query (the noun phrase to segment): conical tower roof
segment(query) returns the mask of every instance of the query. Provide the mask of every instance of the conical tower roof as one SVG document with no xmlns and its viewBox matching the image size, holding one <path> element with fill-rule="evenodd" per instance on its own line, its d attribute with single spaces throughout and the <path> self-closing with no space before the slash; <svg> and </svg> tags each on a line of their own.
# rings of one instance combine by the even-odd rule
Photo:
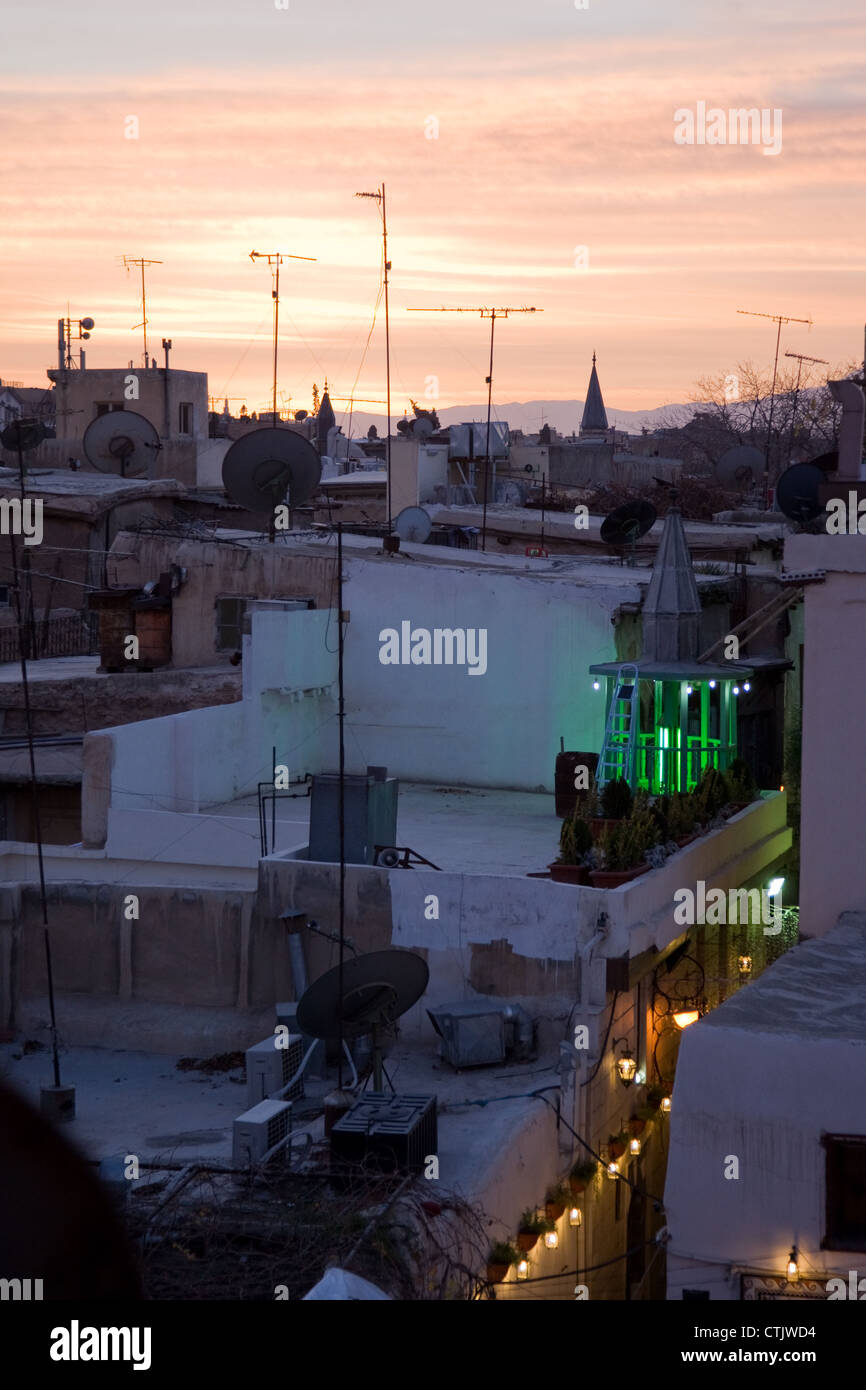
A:
<svg viewBox="0 0 866 1390">
<path fill-rule="evenodd" d="M 643 649 L 641 660 L 654 661 L 694 661 L 699 653 L 701 605 L 679 508 L 674 505 L 667 513 L 661 540 L 654 560 L 652 575 L 642 606 L 643 632 Z"/>
<path fill-rule="evenodd" d="M 335 423 L 335 416 L 330 399 L 326 379 L 324 392 L 322 396 L 316 418 L 317 422 L 317 444 L 320 455 L 324 455 L 327 451 L 328 433 Z"/>
<path fill-rule="evenodd" d="M 596 354 L 593 352 L 592 369 L 580 429 L 580 434 L 602 434 L 607 433 L 609 426 L 596 368 Z"/>
</svg>

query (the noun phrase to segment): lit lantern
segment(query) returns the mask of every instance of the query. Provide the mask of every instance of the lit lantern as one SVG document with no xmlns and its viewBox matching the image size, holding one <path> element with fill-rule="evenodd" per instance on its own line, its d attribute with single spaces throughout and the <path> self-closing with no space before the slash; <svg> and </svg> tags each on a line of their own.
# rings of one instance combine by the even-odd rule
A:
<svg viewBox="0 0 866 1390">
<path fill-rule="evenodd" d="M 796 1282 L 799 1277 L 799 1268 L 797 1256 L 797 1248 L 795 1243 L 792 1247 L 789 1257 L 786 1270 L 788 1282 Z"/>
<path fill-rule="evenodd" d="M 620 1079 L 625 1086 L 630 1086 L 634 1080 L 637 1070 L 637 1061 L 631 1052 L 627 1050 L 617 1061 L 616 1065 Z"/>
<path fill-rule="evenodd" d="M 600 688 L 600 683 L 597 679 L 593 683 L 593 690 L 598 691 Z"/>
<path fill-rule="evenodd" d="M 525 1258 L 520 1260 L 516 1267 L 516 1276 L 518 1280 L 527 1280 L 529 1267 L 528 1261 Z"/>
<path fill-rule="evenodd" d="M 634 1156 L 639 1155 L 641 1151 L 641 1142 L 638 1137 L 634 1137 L 630 1140 L 629 1147 L 629 1153 Z"/>
<path fill-rule="evenodd" d="M 668 1114 L 671 1112 L 671 1096 L 664 1096 L 661 1101 L 660 1106 L 661 1112 Z"/>
<path fill-rule="evenodd" d="M 673 1018 L 676 1026 L 682 1030 L 686 1028 L 701 1018 L 700 1010 L 696 1009 L 687 1009 L 674 1013 Z"/>
<path fill-rule="evenodd" d="M 606 1172 L 608 1177 L 612 1179 L 620 1177 L 618 1165 L 615 1161 L 609 1161 L 606 1166 Z"/>
<path fill-rule="evenodd" d="M 555 1249 L 558 1247 L 559 1239 L 556 1230 L 545 1232 L 544 1238 L 545 1246 L 550 1249 Z"/>
<path fill-rule="evenodd" d="M 751 973 L 752 969 L 752 957 L 748 954 L 741 954 L 738 959 L 738 968 L 741 976 L 745 976 Z"/>
<path fill-rule="evenodd" d="M 582 1223 L 582 1214 L 580 1208 L 576 1206 L 572 1206 L 569 1211 L 569 1216 L 568 1218 L 570 1227 L 580 1227 Z"/>
</svg>

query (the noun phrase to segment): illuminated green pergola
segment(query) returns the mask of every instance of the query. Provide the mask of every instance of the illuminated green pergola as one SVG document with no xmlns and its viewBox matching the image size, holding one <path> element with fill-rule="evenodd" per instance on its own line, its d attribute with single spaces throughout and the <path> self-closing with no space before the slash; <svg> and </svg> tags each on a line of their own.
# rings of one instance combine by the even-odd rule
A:
<svg viewBox="0 0 866 1390">
<path fill-rule="evenodd" d="M 701 604 L 678 506 L 669 509 L 642 607 L 643 652 L 634 662 L 599 663 L 589 667 L 597 690 L 606 681 L 605 737 L 598 764 L 598 785 L 622 776 L 634 790 L 641 787 L 654 794 L 691 791 L 708 765 L 724 771 L 737 755 L 737 699 L 741 691 L 749 691 L 753 668 L 739 661 L 709 662 L 700 660 Z"/>
<path fill-rule="evenodd" d="M 632 663 L 602 663 L 589 667 L 599 690 L 604 679 L 606 691 L 606 738 L 599 764 L 599 783 L 622 776 L 634 790 L 641 787 L 655 795 L 692 790 L 708 765 L 724 771 L 737 755 L 737 700 L 741 691 L 749 691 L 752 668 L 740 663 L 713 664 L 693 662 L 670 662 L 642 660 Z"/>
</svg>

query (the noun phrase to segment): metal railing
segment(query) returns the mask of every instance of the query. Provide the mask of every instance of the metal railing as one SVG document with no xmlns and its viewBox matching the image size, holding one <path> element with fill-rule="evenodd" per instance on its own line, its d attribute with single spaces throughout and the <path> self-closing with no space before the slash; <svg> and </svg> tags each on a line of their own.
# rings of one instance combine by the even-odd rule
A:
<svg viewBox="0 0 866 1390">
<path fill-rule="evenodd" d="M 96 614 L 82 613 L 35 620 L 35 651 L 29 652 L 30 659 L 51 658 L 95 654 L 98 649 Z M 17 623 L 0 628 L 0 664 L 20 660 L 19 628 Z"/>
</svg>

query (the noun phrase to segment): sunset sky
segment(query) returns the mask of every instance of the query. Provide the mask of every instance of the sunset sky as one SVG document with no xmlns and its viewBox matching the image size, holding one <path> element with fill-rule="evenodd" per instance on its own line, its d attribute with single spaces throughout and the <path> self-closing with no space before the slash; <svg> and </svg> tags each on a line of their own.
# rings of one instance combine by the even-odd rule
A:
<svg viewBox="0 0 866 1390">
<path fill-rule="evenodd" d="M 208 371 L 211 395 L 258 410 L 270 400 L 270 275 L 251 249 L 316 256 L 317 264 L 283 263 L 280 391 L 289 408 L 309 407 L 311 384 L 327 375 L 336 394 L 385 398 L 383 315 L 359 374 L 380 276 L 380 225 L 375 205 L 352 194 L 387 183 L 391 261 L 392 385 L 395 414 L 436 375 L 441 407 L 482 400 L 488 328 L 470 315 L 409 314 L 407 306 L 537 305 L 545 313 L 515 317 L 497 331 L 495 400 L 583 397 L 594 349 L 607 403 L 630 411 L 690 399 L 698 376 L 733 370 L 740 359 L 771 364 L 776 330 L 767 320 L 737 316 L 738 307 L 815 320 L 783 329 L 784 348 L 843 363 L 863 354 L 866 15 L 854 0 L 766 5 L 596 0 L 580 11 L 571 0 L 354 0 L 290 0 L 283 11 L 271 0 L 186 0 L 39 6 L 17 0 L 5 7 L 0 168 L 0 377 L 39 386 L 56 357 L 56 319 L 67 312 L 96 319 L 87 365 L 120 366 L 142 357 L 137 281 L 118 264 L 123 254 L 159 259 L 147 277 L 150 345 L 173 338 L 173 366 Z M 706 106 L 781 109 L 784 144 L 775 158 L 756 146 L 681 146 L 674 143 L 674 111 Z M 123 136 L 128 116 L 138 117 L 139 139 Z M 578 247 L 587 247 L 589 268 L 574 266 Z"/>
</svg>

